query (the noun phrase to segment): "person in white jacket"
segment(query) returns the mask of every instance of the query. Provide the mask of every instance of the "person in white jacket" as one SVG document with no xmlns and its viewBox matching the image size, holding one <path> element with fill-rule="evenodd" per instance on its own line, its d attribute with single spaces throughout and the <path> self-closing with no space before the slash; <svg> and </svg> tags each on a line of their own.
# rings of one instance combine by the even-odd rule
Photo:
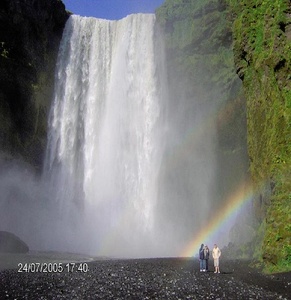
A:
<svg viewBox="0 0 291 300">
<path fill-rule="evenodd" d="M 221 255 L 221 252 L 217 245 L 218 244 L 214 244 L 214 247 L 212 251 L 212 256 L 214 260 L 214 266 L 215 270 L 214 273 L 220 273 L 219 266 L 219 259 Z"/>
</svg>

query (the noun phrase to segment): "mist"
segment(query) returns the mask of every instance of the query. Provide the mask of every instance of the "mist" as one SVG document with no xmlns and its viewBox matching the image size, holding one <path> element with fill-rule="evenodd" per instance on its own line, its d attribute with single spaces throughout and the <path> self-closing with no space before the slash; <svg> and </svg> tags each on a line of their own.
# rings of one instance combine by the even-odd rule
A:
<svg viewBox="0 0 291 300">
<path fill-rule="evenodd" d="M 197 87 L 197 91 L 190 95 L 184 91 L 184 84 L 175 76 L 165 55 L 162 35 L 155 22 L 155 15 L 130 15 L 119 21 L 109 21 L 73 16 L 67 22 L 59 52 L 55 78 L 55 92 L 48 122 L 49 128 L 46 154 L 42 176 L 38 175 L 27 165 L 18 161 L 12 163 L 2 162 L 0 175 L 1 207 L 0 229 L 15 233 L 29 245 L 30 249 L 84 253 L 97 256 L 124 257 L 153 257 L 180 256 L 183 250 L 198 232 L 209 222 L 214 210 L 219 208 L 217 184 L 219 169 L 217 158 L 217 133 L 215 119 L 220 103 L 203 99 L 203 89 Z M 227 233 L 223 245 L 229 242 Z"/>
</svg>

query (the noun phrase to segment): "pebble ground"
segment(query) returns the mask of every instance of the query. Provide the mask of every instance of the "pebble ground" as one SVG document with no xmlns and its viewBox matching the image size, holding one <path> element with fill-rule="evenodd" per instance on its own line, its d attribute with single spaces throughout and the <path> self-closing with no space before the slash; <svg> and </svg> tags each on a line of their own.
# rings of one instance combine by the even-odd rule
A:
<svg viewBox="0 0 291 300">
<path fill-rule="evenodd" d="M 239 260 L 221 262 L 221 274 L 215 274 L 212 269 L 208 272 L 200 272 L 197 259 L 167 258 L 151 259 L 111 260 L 102 260 L 87 263 L 88 269 L 82 268 L 71 270 L 66 268 L 61 272 L 20 272 L 15 269 L 1 270 L 0 275 L 0 299 L 125 299 L 213 299 L 217 300 L 262 299 L 266 300 L 291 299 L 291 273 L 268 276 L 263 275 L 248 267 L 248 262 Z"/>
</svg>

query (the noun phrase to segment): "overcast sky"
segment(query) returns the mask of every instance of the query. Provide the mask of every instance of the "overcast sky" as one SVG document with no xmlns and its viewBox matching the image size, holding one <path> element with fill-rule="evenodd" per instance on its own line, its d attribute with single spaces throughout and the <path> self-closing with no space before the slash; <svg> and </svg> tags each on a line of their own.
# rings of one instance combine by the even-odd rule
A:
<svg viewBox="0 0 291 300">
<path fill-rule="evenodd" d="M 98 18 L 114 20 L 120 19 L 130 14 L 137 13 L 154 13 L 155 9 L 159 7 L 165 0 L 62 0 L 68 10 L 75 14 L 83 16 L 90 16 Z"/>
</svg>

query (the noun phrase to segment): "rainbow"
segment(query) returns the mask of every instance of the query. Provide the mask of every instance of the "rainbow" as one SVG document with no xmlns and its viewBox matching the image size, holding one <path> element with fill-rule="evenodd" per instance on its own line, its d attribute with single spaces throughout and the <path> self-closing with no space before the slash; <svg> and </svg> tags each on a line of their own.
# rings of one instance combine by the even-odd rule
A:
<svg viewBox="0 0 291 300">
<path fill-rule="evenodd" d="M 225 232 L 229 227 L 230 222 L 246 205 L 248 203 L 252 200 L 254 192 L 250 183 L 244 183 L 239 186 L 231 196 L 227 199 L 226 203 L 218 213 L 213 217 L 211 219 L 207 225 L 197 233 L 192 241 L 188 243 L 184 250 L 182 252 L 181 257 L 191 257 L 196 255 L 201 244 L 204 244 L 210 241 L 214 244 L 220 242 L 214 239 L 219 232 Z"/>
</svg>

